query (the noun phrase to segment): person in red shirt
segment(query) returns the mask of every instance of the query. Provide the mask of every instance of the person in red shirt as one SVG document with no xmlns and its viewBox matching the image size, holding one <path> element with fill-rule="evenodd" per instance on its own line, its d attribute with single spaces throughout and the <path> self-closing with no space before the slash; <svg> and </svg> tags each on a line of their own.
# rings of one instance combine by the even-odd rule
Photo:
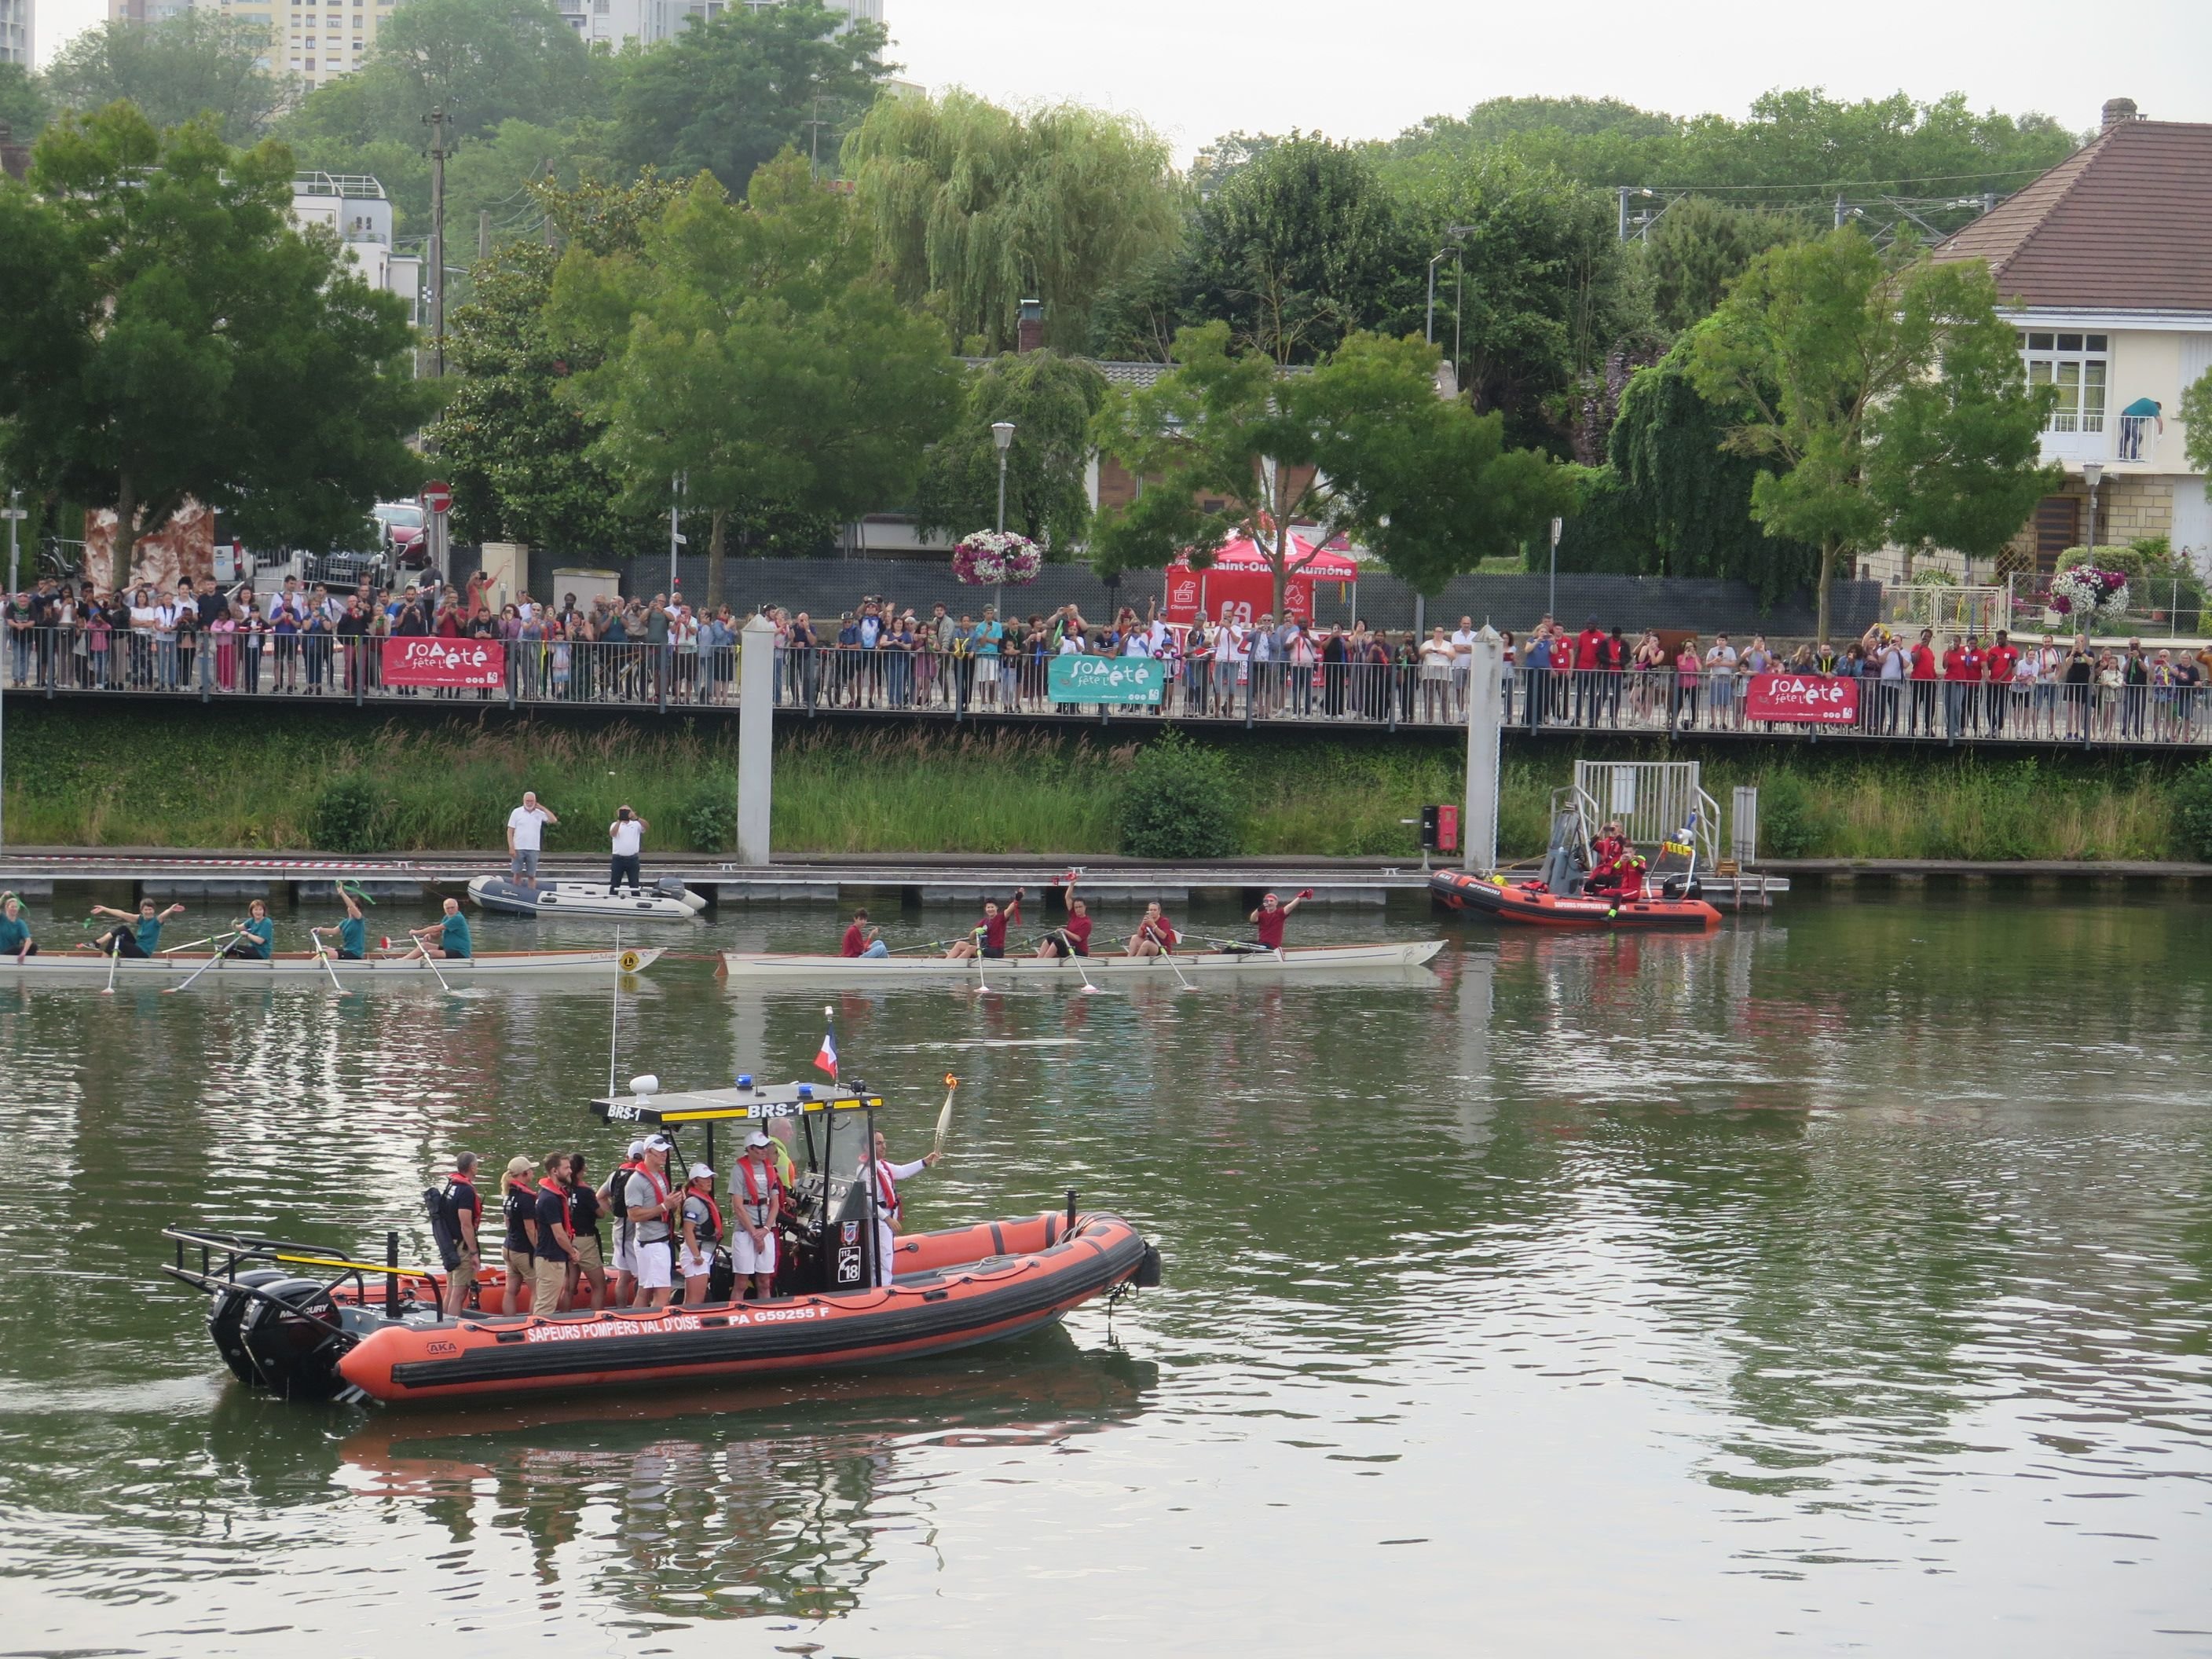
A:
<svg viewBox="0 0 2212 1659">
<path fill-rule="evenodd" d="M 855 909 L 853 920 L 845 931 L 841 945 L 841 957 L 845 958 L 882 957 L 888 956 L 888 947 L 879 937 L 878 929 L 869 924 L 869 913 L 864 908 Z"/>
<path fill-rule="evenodd" d="M 985 901 L 982 920 L 947 951 L 948 959 L 965 959 L 979 955 L 987 958 L 1003 958 L 1008 924 L 1019 921 L 1019 903 L 1026 890 L 1018 886 L 1006 905 L 1002 908 L 996 901 Z"/>
<path fill-rule="evenodd" d="M 1964 733 L 1972 722 L 1978 699 L 1975 690 L 1982 678 L 1982 660 L 1975 641 L 1971 636 L 1963 640 L 1955 640 L 1943 657 L 1945 731 L 1948 738 L 1955 738 Z"/>
<path fill-rule="evenodd" d="M 1092 926 L 1085 902 L 1074 895 L 1075 878 L 1072 875 L 1065 882 L 1069 915 L 1066 921 L 1048 932 L 1040 942 L 1036 953 L 1040 958 L 1064 958 L 1071 956 L 1088 957 Z"/>
<path fill-rule="evenodd" d="M 1572 663 L 1575 672 L 1575 717 L 1577 724 L 1595 724 L 1601 702 L 1600 684 L 1596 676 L 1606 665 L 1607 636 L 1595 615 L 1587 617 L 1585 629 L 1574 637 Z"/>
<path fill-rule="evenodd" d="M 1998 630 L 1984 659 L 1986 679 L 1984 699 L 1984 727 L 1990 735 L 2001 735 L 2004 727 L 2004 717 L 2021 653 L 2010 642 L 2007 630 Z"/>
<path fill-rule="evenodd" d="M 1127 942 L 1127 953 L 1133 957 L 1170 954 L 1181 936 L 1164 916 L 1158 901 L 1148 903 L 1138 929 Z"/>
<path fill-rule="evenodd" d="M 1933 736 L 1935 722 L 1935 682 L 1936 678 L 1936 661 L 1932 644 L 1932 631 L 1923 630 L 1911 653 L 1911 705 L 1907 736 L 1915 734 L 1924 727 L 1928 735 Z"/>
<path fill-rule="evenodd" d="M 1284 947 L 1285 927 L 1287 918 L 1299 905 L 1312 896 L 1313 890 L 1303 890 L 1286 903 L 1281 902 L 1274 892 L 1266 892 L 1260 906 L 1249 914 L 1249 919 L 1255 927 L 1259 945 L 1265 950 L 1279 952 Z"/>
</svg>

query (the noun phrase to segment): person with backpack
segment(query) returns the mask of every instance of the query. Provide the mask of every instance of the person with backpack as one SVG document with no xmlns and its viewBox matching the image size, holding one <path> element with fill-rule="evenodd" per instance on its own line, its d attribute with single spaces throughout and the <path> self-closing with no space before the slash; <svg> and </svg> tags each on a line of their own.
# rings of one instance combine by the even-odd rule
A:
<svg viewBox="0 0 2212 1659">
<path fill-rule="evenodd" d="M 453 1170 L 442 1189 L 434 1188 L 425 1195 L 429 1208 L 434 1232 L 447 1275 L 441 1310 L 447 1318 L 459 1318 L 477 1281 L 481 1263 L 478 1234 L 483 1206 L 474 1183 L 478 1160 L 474 1153 L 464 1152 L 456 1155 Z"/>
<path fill-rule="evenodd" d="M 595 1194 L 602 1208 L 615 1225 L 614 1280 L 611 1306 L 627 1307 L 635 1301 L 637 1287 L 635 1264 L 635 1227 L 627 1218 L 625 1195 L 629 1177 L 640 1165 L 646 1147 L 643 1139 L 630 1142 L 623 1160 Z"/>
</svg>

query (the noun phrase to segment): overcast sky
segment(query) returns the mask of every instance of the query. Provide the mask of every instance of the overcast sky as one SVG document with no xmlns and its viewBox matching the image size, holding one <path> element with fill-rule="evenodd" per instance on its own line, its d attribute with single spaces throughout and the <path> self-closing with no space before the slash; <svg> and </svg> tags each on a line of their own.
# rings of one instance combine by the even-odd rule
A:
<svg viewBox="0 0 2212 1659">
<path fill-rule="evenodd" d="M 1486 97 L 1520 94 L 1611 95 L 1666 112 L 1742 113 L 1752 99 L 1771 87 L 1815 85 L 1850 99 L 1903 89 L 1923 100 L 1962 90 L 1977 107 L 2048 112 L 2075 130 L 2093 127 L 2106 97 L 2130 95 L 2149 117 L 2212 121 L 2212 0 L 2137 0 L 2103 9 L 2063 0 L 1854 0 L 1795 7 L 1765 0 L 886 0 L 886 17 L 905 76 L 935 88 L 960 83 L 1000 101 L 1076 100 L 1140 114 L 1169 136 L 1182 158 L 1222 131 L 1316 130 L 1340 138 L 1387 137 L 1433 112 L 1461 112 Z M 35 0 L 39 57 L 104 15 L 103 0 Z"/>
</svg>

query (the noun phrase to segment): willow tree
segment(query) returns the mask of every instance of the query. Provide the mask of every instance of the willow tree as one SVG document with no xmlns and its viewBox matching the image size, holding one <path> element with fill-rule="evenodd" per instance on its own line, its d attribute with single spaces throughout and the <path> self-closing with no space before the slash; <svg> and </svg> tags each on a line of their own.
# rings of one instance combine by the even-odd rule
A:
<svg viewBox="0 0 2212 1659">
<path fill-rule="evenodd" d="M 955 340 L 985 356 L 1013 346 L 1019 303 L 1030 297 L 1044 302 L 1045 340 L 1064 349 L 1080 350 L 1088 342 L 1091 312 L 1098 296 L 1171 246 L 1179 234 L 1181 197 L 1165 141 L 1134 118 L 1063 103 L 1020 114 L 957 88 L 939 98 L 882 98 L 844 143 L 842 159 L 874 232 L 877 251 L 902 301 L 927 306 L 944 320 Z"/>
</svg>

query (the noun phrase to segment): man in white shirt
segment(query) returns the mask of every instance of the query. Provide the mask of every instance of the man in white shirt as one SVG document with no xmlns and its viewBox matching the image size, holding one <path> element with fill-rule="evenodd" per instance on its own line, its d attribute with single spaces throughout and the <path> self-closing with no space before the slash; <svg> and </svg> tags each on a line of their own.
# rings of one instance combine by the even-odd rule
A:
<svg viewBox="0 0 2212 1659">
<path fill-rule="evenodd" d="M 902 1206 L 897 1188 L 900 1182 L 911 1178 L 938 1162 L 942 1154 L 934 1149 L 921 1159 L 900 1164 L 890 1162 L 886 1138 L 879 1130 L 873 1137 L 873 1156 L 867 1174 L 873 1189 L 877 1218 L 876 1285 L 889 1285 L 893 1277 L 896 1234 L 902 1221 Z"/>
<path fill-rule="evenodd" d="M 1727 726 L 1734 724 L 1735 680 L 1738 655 L 1725 633 L 1717 635 L 1714 646 L 1707 652 L 1705 660 L 1709 679 L 1709 715 L 1715 726 Z"/>
<path fill-rule="evenodd" d="M 617 818 L 609 827 L 611 848 L 608 890 L 611 898 L 626 877 L 633 892 L 642 892 L 640 872 L 642 835 L 649 829 L 649 823 L 626 805 L 619 806 Z"/>
<path fill-rule="evenodd" d="M 556 814 L 540 805 L 533 791 L 526 791 L 521 805 L 510 813 L 507 827 L 507 842 L 510 860 L 510 872 L 513 878 L 524 886 L 534 888 L 544 824 L 559 823 Z"/>
<path fill-rule="evenodd" d="M 1477 637 L 1470 617 L 1462 615 L 1457 629 L 1450 634 L 1449 641 L 1452 652 L 1451 678 L 1454 706 L 1462 714 L 1465 713 L 1471 676 L 1473 653 Z"/>
</svg>

